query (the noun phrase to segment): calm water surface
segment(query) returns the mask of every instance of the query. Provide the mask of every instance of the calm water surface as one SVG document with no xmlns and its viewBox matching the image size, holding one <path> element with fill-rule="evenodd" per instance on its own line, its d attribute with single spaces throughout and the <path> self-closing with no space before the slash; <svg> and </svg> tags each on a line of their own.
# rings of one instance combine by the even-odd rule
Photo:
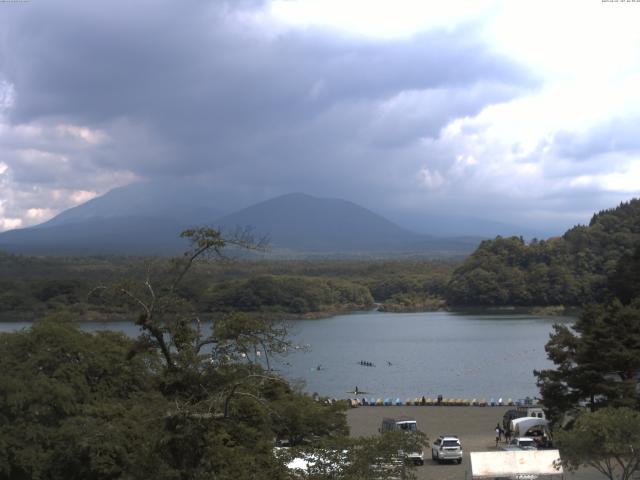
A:
<svg viewBox="0 0 640 480">
<path fill-rule="evenodd" d="M 343 399 L 356 386 L 376 397 L 406 398 L 420 396 L 434 397 L 441 393 L 444 397 L 463 398 L 521 398 L 539 395 L 532 371 L 550 366 L 544 348 L 554 323 L 572 323 L 575 319 L 567 317 L 538 317 L 529 315 L 501 314 L 459 314 L 447 312 L 436 312 L 404 314 L 372 312 L 340 316 L 324 320 L 299 321 L 292 326 L 292 333 L 297 343 L 310 345 L 311 351 L 290 356 L 283 367 L 283 373 L 289 378 L 300 378 L 306 381 L 306 390 Z M 372 362 L 376 367 L 360 366 L 359 361 Z"/>
<path fill-rule="evenodd" d="M 305 381 L 305 391 L 345 399 L 355 386 L 375 397 L 434 397 L 440 394 L 449 398 L 520 398 L 538 396 L 533 370 L 551 366 L 543 349 L 554 323 L 572 323 L 572 317 L 543 317 L 515 314 L 480 314 L 437 312 L 403 314 L 370 312 L 358 314 L 343 315 L 321 320 L 302 320 L 291 323 L 290 332 L 296 345 L 307 345 L 306 351 L 294 350 L 277 364 L 276 368 L 289 379 Z M 82 329 L 89 331 L 109 329 L 122 331 L 135 337 L 139 328 L 129 322 L 82 323 Z M 30 326 L 29 322 L 0 323 L 0 331 L 12 331 Z M 360 361 L 372 362 L 376 367 L 361 366 Z"/>
</svg>

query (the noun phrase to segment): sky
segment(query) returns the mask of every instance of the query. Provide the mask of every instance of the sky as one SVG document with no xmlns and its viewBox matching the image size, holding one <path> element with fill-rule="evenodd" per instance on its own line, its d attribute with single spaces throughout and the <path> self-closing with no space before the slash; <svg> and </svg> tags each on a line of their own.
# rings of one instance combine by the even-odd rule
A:
<svg viewBox="0 0 640 480">
<path fill-rule="evenodd" d="M 140 181 L 182 181 L 209 185 L 223 211 L 292 192 L 351 200 L 408 226 L 416 227 L 430 215 L 462 215 L 501 221 L 559 233 L 576 224 L 588 222 L 594 212 L 640 196 L 640 1 L 566 0 L 560 1 L 292 0 L 176 1 L 152 0 L 100 2 L 27 0 L 0 2 L 0 231 L 33 225 L 117 187 Z"/>
</svg>

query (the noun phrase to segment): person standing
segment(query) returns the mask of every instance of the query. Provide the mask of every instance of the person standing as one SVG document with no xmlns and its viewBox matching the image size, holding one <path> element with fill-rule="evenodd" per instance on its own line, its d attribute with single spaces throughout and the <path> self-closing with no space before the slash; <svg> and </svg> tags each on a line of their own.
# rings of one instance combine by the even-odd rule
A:
<svg viewBox="0 0 640 480">
<path fill-rule="evenodd" d="M 497 448 L 501 438 L 501 429 L 499 424 L 498 423 L 495 429 L 496 448 Z"/>
</svg>

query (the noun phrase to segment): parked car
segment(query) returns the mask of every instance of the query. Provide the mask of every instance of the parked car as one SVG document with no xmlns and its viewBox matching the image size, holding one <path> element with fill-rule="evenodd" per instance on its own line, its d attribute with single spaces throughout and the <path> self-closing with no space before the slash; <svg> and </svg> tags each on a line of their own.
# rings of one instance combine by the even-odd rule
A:
<svg viewBox="0 0 640 480">
<path fill-rule="evenodd" d="M 443 435 L 438 437 L 432 445 L 432 460 L 436 461 L 439 463 L 451 460 L 456 461 L 459 465 L 462 461 L 463 451 L 459 438 L 457 436 L 449 435 Z"/>
<path fill-rule="evenodd" d="M 530 437 L 518 437 L 513 439 L 506 445 L 502 447 L 502 450 L 537 450 L 537 445 L 534 439 Z"/>
</svg>

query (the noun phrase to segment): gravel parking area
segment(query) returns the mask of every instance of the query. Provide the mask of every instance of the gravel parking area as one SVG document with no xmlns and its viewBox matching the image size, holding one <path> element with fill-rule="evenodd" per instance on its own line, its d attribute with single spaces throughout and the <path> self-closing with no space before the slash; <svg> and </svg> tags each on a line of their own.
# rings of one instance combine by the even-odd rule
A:
<svg viewBox="0 0 640 480">
<path fill-rule="evenodd" d="M 383 418 L 388 417 L 409 416 L 417 420 L 419 430 L 427 434 L 431 443 L 440 435 L 447 434 L 459 436 L 465 454 L 461 464 L 454 463 L 438 464 L 431 460 L 430 446 L 425 448 L 425 465 L 417 468 L 418 479 L 457 480 L 472 479 L 469 451 L 495 451 L 495 427 L 498 422 L 502 423 L 502 418 L 505 412 L 512 407 L 419 406 L 388 406 L 386 407 L 359 407 L 348 411 L 347 417 L 352 436 L 368 436 L 377 434 Z M 565 474 L 563 478 L 574 480 L 593 480 L 604 478 L 595 471 L 582 471 L 575 474 Z"/>
</svg>

